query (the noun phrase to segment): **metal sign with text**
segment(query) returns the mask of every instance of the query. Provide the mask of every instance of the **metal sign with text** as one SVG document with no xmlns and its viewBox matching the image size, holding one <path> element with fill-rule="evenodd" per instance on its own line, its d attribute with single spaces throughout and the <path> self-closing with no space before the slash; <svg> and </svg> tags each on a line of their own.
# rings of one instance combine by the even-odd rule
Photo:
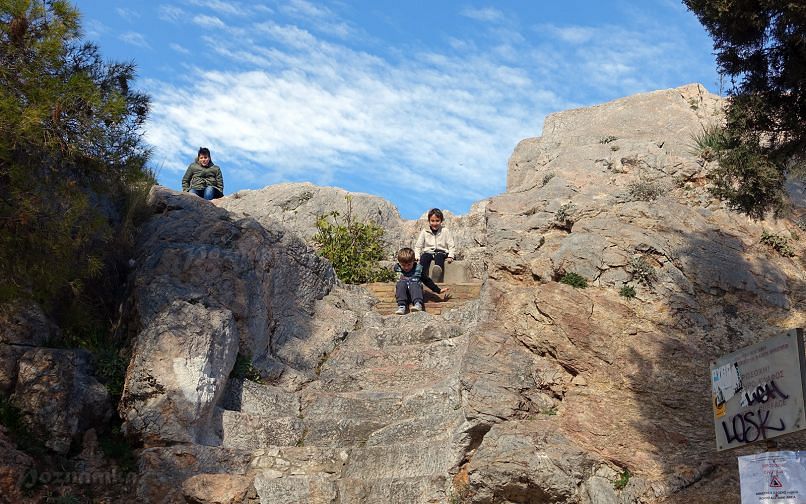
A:
<svg viewBox="0 0 806 504">
<path fill-rule="evenodd" d="M 806 428 L 806 409 L 804 405 L 804 375 L 806 367 L 802 329 L 794 329 L 788 332 L 724 356 L 711 363 L 712 399 L 717 449 L 721 451 L 746 445 L 752 442 L 769 439 Z"/>
</svg>

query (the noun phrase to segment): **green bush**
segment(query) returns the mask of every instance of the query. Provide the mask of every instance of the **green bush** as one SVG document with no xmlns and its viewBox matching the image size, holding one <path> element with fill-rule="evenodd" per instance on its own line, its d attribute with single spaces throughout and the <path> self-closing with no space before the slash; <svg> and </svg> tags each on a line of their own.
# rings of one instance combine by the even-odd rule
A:
<svg viewBox="0 0 806 504">
<path fill-rule="evenodd" d="M 575 288 L 587 288 L 587 280 L 579 274 L 572 272 L 566 274 L 560 279 L 560 283 L 566 284 L 571 286 Z"/>
<path fill-rule="evenodd" d="M 379 263 L 384 257 L 384 251 L 382 241 L 384 231 L 380 226 L 372 222 L 364 223 L 357 222 L 352 219 L 350 203 L 344 222 L 340 220 L 341 215 L 336 211 L 320 216 L 316 223 L 318 231 L 313 240 L 318 248 L 318 252 L 332 263 L 338 277 L 344 282 L 350 284 L 357 284 L 380 281 L 389 281 L 395 279 L 395 274 L 390 270 L 381 267 Z"/>
<path fill-rule="evenodd" d="M 629 482 L 632 475 L 629 470 L 630 469 L 625 468 L 623 472 L 620 474 L 619 479 L 614 482 L 614 488 L 617 490 L 621 490 L 625 488 Z"/>
<path fill-rule="evenodd" d="M 770 233 L 763 229 L 760 242 L 770 247 L 779 253 L 782 257 L 791 257 L 795 255 L 795 252 L 789 244 L 787 238 L 783 236 L 774 233 Z"/>
<path fill-rule="evenodd" d="M 150 153 L 140 136 L 148 109 L 148 98 L 133 87 L 134 65 L 104 62 L 96 46 L 80 41 L 79 13 L 65 0 L 43 2 L 4 2 L 0 12 L 0 184 L 4 191 L 0 203 L 0 303 L 19 299 L 37 301 L 63 328 L 78 321 L 72 332 L 81 332 L 81 327 L 98 323 L 108 326 L 114 315 L 128 253 L 137 221 L 143 214 L 144 195 L 156 180 L 146 166 Z"/>
<path fill-rule="evenodd" d="M 619 295 L 626 298 L 631 299 L 636 297 L 636 291 L 634 287 L 627 285 L 621 287 L 619 291 Z"/>
<path fill-rule="evenodd" d="M 234 378 L 245 379 L 259 383 L 263 380 L 259 371 L 253 364 L 251 355 L 246 355 L 239 353 L 236 358 L 236 361 L 230 374 L 230 377 Z"/>
</svg>

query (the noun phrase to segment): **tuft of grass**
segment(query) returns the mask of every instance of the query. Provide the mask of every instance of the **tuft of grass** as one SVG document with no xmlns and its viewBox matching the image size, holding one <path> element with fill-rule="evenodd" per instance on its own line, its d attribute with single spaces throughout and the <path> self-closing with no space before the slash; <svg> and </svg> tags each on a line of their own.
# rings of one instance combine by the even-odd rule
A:
<svg viewBox="0 0 806 504">
<path fill-rule="evenodd" d="M 542 186 L 545 186 L 553 177 L 554 179 L 555 174 L 554 172 L 547 172 L 543 177 L 542 182 Z"/>
<path fill-rule="evenodd" d="M 587 288 L 587 280 L 582 276 L 573 272 L 571 272 L 566 274 L 560 279 L 560 283 L 566 284 L 571 286 L 575 288 Z"/>
<path fill-rule="evenodd" d="M 725 149 L 727 142 L 723 129 L 718 124 L 710 124 L 712 125 L 703 126 L 700 132 L 692 135 L 689 148 L 691 153 L 706 162 L 717 160 L 721 151 Z"/>
<path fill-rule="evenodd" d="M 763 229 L 762 234 L 760 239 L 760 243 L 767 245 L 779 253 L 782 257 L 793 257 L 795 254 L 786 237 L 774 233 L 770 233 Z"/>
<path fill-rule="evenodd" d="M 632 272 L 634 279 L 643 284 L 649 287 L 657 280 L 657 275 L 656 271 L 643 256 L 632 257 L 628 265 L 629 266 L 628 270 Z"/>
<path fill-rule="evenodd" d="M 636 291 L 634 287 L 627 285 L 623 285 L 619 291 L 619 295 L 628 299 L 631 299 L 636 297 Z"/>
<path fill-rule="evenodd" d="M 616 141 L 618 138 L 615 136 L 611 135 L 607 135 L 607 136 L 601 138 L 599 141 L 600 144 L 607 144 Z"/>
<path fill-rule="evenodd" d="M 619 478 L 614 483 L 614 489 L 619 490 L 623 490 L 627 485 L 632 475 L 629 470 L 630 469 L 625 468 L 623 472 L 620 474 Z"/>
<path fill-rule="evenodd" d="M 230 374 L 230 378 L 246 379 L 255 382 L 260 383 L 262 379 L 260 372 L 253 364 L 251 355 L 247 355 L 239 353 L 236 358 L 236 361 Z"/>
<path fill-rule="evenodd" d="M 657 182 L 642 180 L 636 182 L 630 183 L 627 188 L 628 194 L 629 201 L 652 201 L 656 199 L 664 193 L 663 189 Z"/>
</svg>

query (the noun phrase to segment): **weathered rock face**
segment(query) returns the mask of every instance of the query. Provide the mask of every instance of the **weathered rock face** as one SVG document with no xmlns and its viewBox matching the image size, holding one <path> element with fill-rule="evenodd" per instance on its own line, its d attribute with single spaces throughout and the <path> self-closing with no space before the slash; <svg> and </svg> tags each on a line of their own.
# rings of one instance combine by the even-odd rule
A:
<svg viewBox="0 0 806 504">
<path fill-rule="evenodd" d="M 236 214 L 251 218 L 274 227 L 278 221 L 313 246 L 313 238 L 317 232 L 316 223 L 318 218 L 331 212 L 338 212 L 342 223 L 346 222 L 345 218 L 348 214 L 356 222 L 373 222 L 384 228 L 384 245 L 390 261 L 394 260 L 396 252 L 403 247 L 414 247 L 419 232 L 427 227 L 427 207 L 419 219 L 413 221 L 401 219 L 397 210 L 392 204 L 378 197 L 360 193 L 351 193 L 339 188 L 315 186 L 309 183 L 286 183 L 251 191 L 241 191 L 229 197 L 215 200 L 215 204 Z M 459 216 L 445 210 L 445 227 L 451 230 L 457 244 L 457 258 L 464 260 L 472 277 L 478 279 L 484 278 L 484 249 L 486 237 L 485 218 L 486 200 L 473 205 L 467 215 Z"/>
<path fill-rule="evenodd" d="M 22 412 L 28 424 L 32 425 L 35 431 L 47 433 L 46 446 L 57 453 L 64 454 L 70 450 L 73 438 L 95 425 L 102 425 L 109 421 L 113 412 L 110 398 L 106 388 L 92 376 L 91 357 L 88 351 L 78 350 L 37 348 L 26 352 L 20 357 L 17 381 L 11 400 Z"/>
<path fill-rule="evenodd" d="M 753 445 L 722 455 L 715 452 L 708 369 L 714 358 L 805 322 L 804 240 L 791 242 L 795 257 L 784 257 L 759 242 L 762 230 L 783 235 L 801 232 L 790 219 L 754 222 L 730 212 L 708 195 L 704 181 L 710 166 L 691 151 L 691 136 L 719 117 L 719 99 L 694 85 L 617 100 L 600 106 L 554 114 L 547 119 L 543 137 L 521 141 L 511 158 L 507 192 L 475 205 L 469 215 L 446 219 L 483 283 L 480 299 L 435 315 L 427 311 L 399 317 L 379 315 L 366 289 L 338 284 L 330 267 L 307 247 L 316 217 L 333 210 L 346 213 L 345 192 L 303 184 L 286 184 L 210 202 L 158 188 L 151 195 L 156 212 L 142 233 L 133 304 L 140 329 L 122 404 L 128 430 L 144 439 L 136 499 L 167 502 L 358 503 L 565 503 L 708 502 L 738 499 L 734 455 L 754 450 Z M 402 221 L 390 204 L 369 196 L 352 195 L 353 215 L 382 224 L 391 238 L 390 251 L 412 242 L 426 221 Z M 229 377 L 234 353 L 250 354 L 261 383 Z M 557 281 L 569 272 L 582 276 L 589 285 L 584 290 Z M 796 434 L 781 441 L 781 447 L 801 446 L 806 437 Z M 618 294 L 625 287 L 635 290 L 635 298 Z"/>
</svg>

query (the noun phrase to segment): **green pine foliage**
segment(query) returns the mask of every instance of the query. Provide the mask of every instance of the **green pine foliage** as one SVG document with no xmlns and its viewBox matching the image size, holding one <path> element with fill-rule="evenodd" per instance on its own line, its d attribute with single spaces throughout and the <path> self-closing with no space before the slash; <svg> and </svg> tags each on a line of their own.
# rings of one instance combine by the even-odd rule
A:
<svg viewBox="0 0 806 504">
<path fill-rule="evenodd" d="M 78 333 L 108 325 L 124 270 L 121 266 L 131 247 L 137 222 L 145 216 L 145 195 L 155 180 L 146 165 L 150 153 L 141 140 L 141 131 L 148 109 L 148 97 L 131 89 L 134 65 L 103 62 L 96 46 L 80 41 L 79 13 L 65 0 L 7 0 L 0 2 L 0 194 L 0 303 L 21 298 L 37 301 L 69 332 Z"/>
<path fill-rule="evenodd" d="M 394 279 L 394 273 L 380 266 L 378 262 L 384 259 L 383 238 L 384 231 L 380 226 L 372 222 L 363 223 L 353 220 L 350 204 L 346 216 L 342 217 L 339 212 L 333 211 L 318 218 L 316 225 L 318 231 L 313 239 L 320 254 L 330 260 L 338 277 L 344 282 L 350 284 L 357 284 L 380 281 L 388 281 Z M 348 205 L 351 199 L 347 196 Z"/>
<path fill-rule="evenodd" d="M 806 86 L 806 11 L 805 3 L 786 0 L 767 0 L 756 2 L 733 0 L 683 0 L 712 36 L 720 74 L 729 77 L 731 98 L 726 105 L 726 122 L 717 155 L 719 166 L 710 175 L 713 194 L 725 200 L 733 208 L 754 218 L 762 218 L 770 210 L 779 215 L 787 209 L 789 201 L 784 185 L 788 176 L 803 177 L 806 171 Z"/>
<path fill-rule="evenodd" d="M 587 288 L 587 280 L 582 276 L 574 272 L 569 272 L 560 279 L 560 283 L 563 283 L 571 286 L 575 288 Z"/>
</svg>

